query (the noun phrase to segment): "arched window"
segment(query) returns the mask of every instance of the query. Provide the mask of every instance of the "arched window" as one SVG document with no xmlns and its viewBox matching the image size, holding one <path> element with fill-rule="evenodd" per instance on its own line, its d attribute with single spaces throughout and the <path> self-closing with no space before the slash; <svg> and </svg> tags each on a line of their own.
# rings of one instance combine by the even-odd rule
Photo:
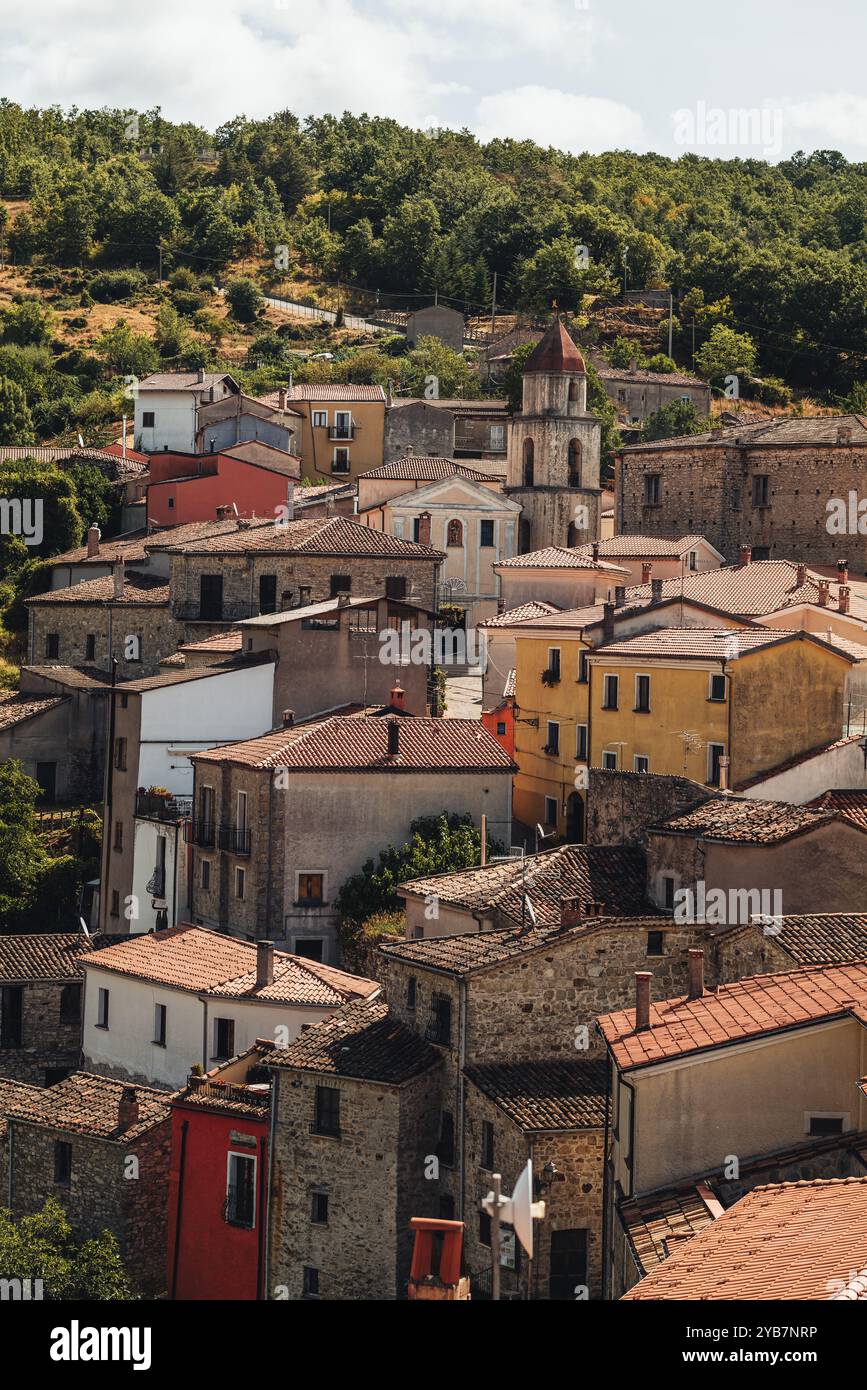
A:
<svg viewBox="0 0 867 1390">
<path fill-rule="evenodd" d="M 533 440 L 529 438 L 524 440 L 523 449 L 523 485 L 526 487 L 532 487 L 534 483 L 534 447 Z"/>
<path fill-rule="evenodd" d="M 578 439 L 574 438 L 569 441 L 568 452 L 568 486 L 573 487 L 581 487 L 581 444 Z"/>
<path fill-rule="evenodd" d="M 463 547 L 463 526 L 460 520 L 453 519 L 448 522 L 447 531 L 447 543 L 448 547 Z"/>
<path fill-rule="evenodd" d="M 568 398 L 569 402 L 576 402 L 578 399 L 578 385 L 577 381 L 573 379 L 574 380 L 570 380 L 568 391 Z"/>
</svg>

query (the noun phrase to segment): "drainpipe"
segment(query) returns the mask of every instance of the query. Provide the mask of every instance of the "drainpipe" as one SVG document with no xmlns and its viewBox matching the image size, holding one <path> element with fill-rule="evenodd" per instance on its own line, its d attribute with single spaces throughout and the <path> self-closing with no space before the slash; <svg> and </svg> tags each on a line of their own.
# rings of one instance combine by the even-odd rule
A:
<svg viewBox="0 0 867 1390">
<path fill-rule="evenodd" d="M 270 1244 L 271 1228 L 271 1215 L 273 1196 L 273 1176 L 276 1124 L 279 1095 L 280 1069 L 271 1069 L 271 1110 L 269 1120 L 269 1133 L 267 1149 L 268 1160 L 267 1198 L 265 1216 L 263 1278 L 262 1298 L 267 1301 L 271 1284 L 271 1269 L 272 1265 Z"/>
<path fill-rule="evenodd" d="M 458 1220 L 464 1220 L 465 1198 L 465 1088 L 464 1067 L 466 1060 L 466 980 L 462 978 L 459 985 L 460 997 L 460 1017 L 458 1089 L 459 1145 L 459 1159 L 460 1171 Z"/>
<path fill-rule="evenodd" d="M 110 840 L 111 836 L 113 777 L 113 754 L 116 718 L 115 710 L 116 704 L 117 658 L 111 658 L 111 685 L 109 697 L 110 702 L 104 783 L 104 806 L 103 810 L 100 897 L 100 928 L 104 933 L 107 929 L 108 889 L 109 867 L 111 849 Z"/>
<path fill-rule="evenodd" d="M 173 1302 L 176 1297 L 180 1246 L 180 1239 L 185 1171 L 187 1134 L 189 1121 L 185 1119 L 182 1123 L 177 1200 L 171 1291 L 170 1297 Z"/>
<path fill-rule="evenodd" d="M 257 1269 L 256 1298 L 260 1302 L 262 1298 L 264 1259 L 266 1191 L 265 1174 L 266 1170 L 267 1140 L 261 1137 L 259 1145 L 259 1164 L 258 1168 L 259 1182 L 259 1233 L 257 1245 Z"/>
<path fill-rule="evenodd" d="M 611 1083 L 612 1061 L 609 1053 L 606 1059 L 605 1119 L 603 1147 L 603 1182 L 601 1235 L 602 1239 L 601 1254 L 601 1286 L 602 1297 L 605 1301 L 610 1290 L 608 1274 L 609 1246 L 609 1215 L 608 1211 L 610 1192 L 610 1129 L 611 1107 Z"/>
<path fill-rule="evenodd" d="M 204 1074 L 208 1071 L 207 1058 L 208 1047 L 207 1042 L 208 1033 L 207 998 L 201 995 L 201 1001 L 203 1005 L 203 1022 L 202 1045 L 202 1065 Z"/>
</svg>

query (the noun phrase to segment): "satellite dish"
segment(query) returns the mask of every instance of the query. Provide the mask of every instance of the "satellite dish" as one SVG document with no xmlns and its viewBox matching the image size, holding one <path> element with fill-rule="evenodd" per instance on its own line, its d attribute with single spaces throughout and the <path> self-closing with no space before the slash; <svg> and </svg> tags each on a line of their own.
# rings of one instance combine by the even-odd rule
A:
<svg viewBox="0 0 867 1390">
<path fill-rule="evenodd" d="M 533 1219 L 543 1219 L 545 1212 L 545 1201 L 532 1201 L 533 1185 L 532 1160 L 529 1160 L 516 1182 L 511 1198 L 500 1197 L 498 1207 L 493 1190 L 481 1201 L 482 1208 L 492 1217 L 498 1214 L 498 1220 L 512 1225 L 517 1237 L 529 1258 L 533 1259 Z M 499 1175 L 495 1175 L 495 1182 L 499 1182 Z"/>
</svg>

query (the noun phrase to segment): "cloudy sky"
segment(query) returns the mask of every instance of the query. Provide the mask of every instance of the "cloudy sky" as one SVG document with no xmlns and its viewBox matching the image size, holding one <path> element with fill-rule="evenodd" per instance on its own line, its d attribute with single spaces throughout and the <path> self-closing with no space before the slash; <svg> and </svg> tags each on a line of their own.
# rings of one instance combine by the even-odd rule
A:
<svg viewBox="0 0 867 1390">
<path fill-rule="evenodd" d="M 160 107 L 167 116 L 212 127 L 235 115 L 262 116 L 288 107 L 300 115 L 348 111 L 387 115 L 414 126 L 469 127 L 483 139 L 499 136 L 529 138 L 576 152 L 618 149 L 779 159 L 797 149 L 836 148 L 853 160 L 867 160 L 867 97 L 863 78 L 867 20 L 865 0 L 632 0 L 153 0 L 133 5 L 120 0 L 5 0 L 0 17 L 0 95 L 29 105 Z"/>
</svg>

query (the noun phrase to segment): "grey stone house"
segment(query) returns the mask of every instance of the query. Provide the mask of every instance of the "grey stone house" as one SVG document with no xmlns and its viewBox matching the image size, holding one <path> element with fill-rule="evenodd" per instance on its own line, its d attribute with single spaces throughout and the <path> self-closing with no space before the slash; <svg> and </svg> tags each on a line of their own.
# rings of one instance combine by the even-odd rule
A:
<svg viewBox="0 0 867 1390">
<path fill-rule="evenodd" d="M 45 1087 L 60 1081 L 77 1068 L 80 1062 L 82 1002 L 84 974 L 80 959 L 94 949 L 94 941 L 83 933 L 43 933 L 28 935 L 0 935 L 0 1076 Z"/>
</svg>

